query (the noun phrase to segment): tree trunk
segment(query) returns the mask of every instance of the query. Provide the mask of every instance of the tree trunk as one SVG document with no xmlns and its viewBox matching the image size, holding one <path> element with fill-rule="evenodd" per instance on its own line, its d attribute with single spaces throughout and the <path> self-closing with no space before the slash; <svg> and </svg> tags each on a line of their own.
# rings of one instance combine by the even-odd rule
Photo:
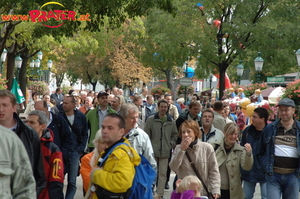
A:
<svg viewBox="0 0 300 199">
<path fill-rule="evenodd" d="M 219 77 L 220 75 L 219 82 L 219 100 L 222 100 L 223 94 L 225 93 L 223 93 L 225 89 L 225 76 L 226 70 L 228 66 L 228 65 L 220 63 L 218 67 L 219 67 Z"/>
<path fill-rule="evenodd" d="M 26 48 L 22 54 L 21 58 L 23 59 L 19 75 L 19 80 L 20 88 L 23 94 L 23 95 L 25 98 L 25 100 L 27 96 L 26 95 L 27 76 L 27 72 L 26 74 L 27 68 L 26 68 L 28 60 L 29 52 L 28 48 Z"/>
<path fill-rule="evenodd" d="M 165 71 L 167 82 L 167 87 L 171 90 L 172 94 L 175 94 L 173 84 L 172 78 L 172 74 L 170 69 L 166 69 Z"/>
<path fill-rule="evenodd" d="M 95 91 L 97 83 L 97 81 L 95 82 L 91 82 L 90 80 L 90 84 L 91 83 L 93 87 L 93 91 Z"/>
<path fill-rule="evenodd" d="M 6 75 L 6 79 L 8 80 L 7 84 L 8 90 L 11 90 L 12 82 L 14 78 L 14 67 L 15 63 L 14 65 L 15 53 L 13 52 L 8 52 L 7 55 L 7 60 Z"/>
</svg>

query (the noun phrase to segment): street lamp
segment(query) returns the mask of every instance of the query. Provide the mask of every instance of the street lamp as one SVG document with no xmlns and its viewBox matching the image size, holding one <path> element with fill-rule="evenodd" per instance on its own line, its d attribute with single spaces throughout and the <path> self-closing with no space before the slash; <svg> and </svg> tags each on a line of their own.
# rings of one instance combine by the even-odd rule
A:
<svg viewBox="0 0 300 199">
<path fill-rule="evenodd" d="M 47 62 L 48 72 L 47 79 L 48 77 L 48 84 L 50 81 L 50 73 L 52 66 L 53 63 L 52 60 L 48 60 Z"/>
<path fill-rule="evenodd" d="M 40 65 L 40 61 L 41 60 L 37 59 L 34 61 L 34 65 L 37 69 L 38 77 L 38 81 L 40 81 L 40 70 L 39 69 Z"/>
<path fill-rule="evenodd" d="M 19 81 L 19 71 L 21 67 L 22 63 L 22 59 L 19 54 L 15 59 L 15 66 L 17 69 L 16 75 L 17 79 L 18 83 Z"/>
<path fill-rule="evenodd" d="M 42 60 L 43 54 L 40 50 L 38 53 L 37 51 L 37 58 L 40 60 Z"/>
<path fill-rule="evenodd" d="M 242 74 L 243 76 L 244 66 L 242 64 L 242 60 L 241 59 L 239 65 L 237 65 L 236 69 L 237 69 L 238 83 L 239 86 L 240 84 Z"/>
<path fill-rule="evenodd" d="M 298 67 L 297 79 L 299 79 L 299 74 L 300 60 L 300 49 L 298 49 L 295 54 L 296 54 L 297 61 Z"/>
<path fill-rule="evenodd" d="M 0 73 L 3 74 L 3 65 L 5 61 L 7 56 L 7 52 L 9 52 L 5 49 L 4 49 L 1 55 L 1 64 Z"/>
<path fill-rule="evenodd" d="M 260 83 L 260 74 L 262 70 L 264 61 L 261 57 L 261 52 L 258 52 L 258 56 L 257 57 L 254 61 L 255 67 L 255 69 L 258 73 L 257 78 L 257 82 Z"/>
</svg>

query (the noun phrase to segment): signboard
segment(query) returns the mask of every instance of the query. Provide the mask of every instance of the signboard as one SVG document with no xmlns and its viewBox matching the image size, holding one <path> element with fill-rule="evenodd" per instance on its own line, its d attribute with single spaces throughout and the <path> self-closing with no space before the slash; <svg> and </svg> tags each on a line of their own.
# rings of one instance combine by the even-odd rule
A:
<svg viewBox="0 0 300 199">
<path fill-rule="evenodd" d="M 193 83 L 192 79 L 187 77 L 184 77 L 179 80 L 179 84 L 183 86 L 191 86 Z"/>
<path fill-rule="evenodd" d="M 267 82 L 285 82 L 285 77 L 267 77 Z"/>
</svg>

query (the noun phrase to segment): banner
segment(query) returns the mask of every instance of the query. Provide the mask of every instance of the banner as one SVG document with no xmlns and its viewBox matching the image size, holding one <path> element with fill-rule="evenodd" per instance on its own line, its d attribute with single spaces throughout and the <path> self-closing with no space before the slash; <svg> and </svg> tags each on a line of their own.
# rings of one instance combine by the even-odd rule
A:
<svg viewBox="0 0 300 199">
<path fill-rule="evenodd" d="M 24 102 L 25 100 L 25 99 L 21 90 L 16 79 L 14 78 L 12 86 L 11 91 L 15 96 L 18 104 L 20 104 Z"/>
</svg>

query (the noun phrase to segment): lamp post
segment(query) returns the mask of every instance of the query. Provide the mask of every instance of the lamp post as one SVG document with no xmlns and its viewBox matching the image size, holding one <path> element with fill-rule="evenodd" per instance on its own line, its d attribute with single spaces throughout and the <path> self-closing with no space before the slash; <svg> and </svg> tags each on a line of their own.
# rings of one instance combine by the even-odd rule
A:
<svg viewBox="0 0 300 199">
<path fill-rule="evenodd" d="M 257 82 L 260 83 L 260 74 L 262 70 L 264 61 L 261 57 L 261 52 L 258 52 L 258 56 L 257 57 L 254 61 L 255 66 L 255 70 L 258 72 L 257 77 Z"/>
<path fill-rule="evenodd" d="M 4 49 L 1 55 L 1 60 L 0 73 L 3 74 L 3 70 L 4 66 L 3 65 L 5 61 L 7 56 L 7 52 L 9 52 L 5 49 Z"/>
<path fill-rule="evenodd" d="M 34 61 L 34 65 L 37 69 L 38 77 L 38 82 L 40 79 L 40 70 L 39 69 L 40 65 L 40 61 L 41 60 L 37 59 Z"/>
<path fill-rule="evenodd" d="M 15 59 L 15 66 L 17 69 L 16 74 L 17 80 L 19 83 L 19 71 L 21 67 L 22 63 L 22 59 L 19 54 Z"/>
<path fill-rule="evenodd" d="M 48 72 L 48 76 L 47 74 L 48 81 L 47 81 L 49 84 L 50 80 L 50 76 L 52 65 L 53 64 L 52 60 L 48 60 L 47 62 Z"/>
<path fill-rule="evenodd" d="M 237 69 L 238 83 L 238 85 L 240 85 L 241 77 L 243 74 L 243 72 L 244 68 L 242 64 L 242 60 L 241 59 L 239 65 L 237 65 L 236 69 Z"/>
<path fill-rule="evenodd" d="M 295 54 L 297 59 L 298 68 L 297 79 L 299 79 L 299 74 L 300 60 L 300 49 L 298 49 Z"/>
<path fill-rule="evenodd" d="M 212 78 L 213 78 L 212 74 L 210 74 L 209 78 L 210 86 L 210 90 L 212 87 Z"/>
</svg>

